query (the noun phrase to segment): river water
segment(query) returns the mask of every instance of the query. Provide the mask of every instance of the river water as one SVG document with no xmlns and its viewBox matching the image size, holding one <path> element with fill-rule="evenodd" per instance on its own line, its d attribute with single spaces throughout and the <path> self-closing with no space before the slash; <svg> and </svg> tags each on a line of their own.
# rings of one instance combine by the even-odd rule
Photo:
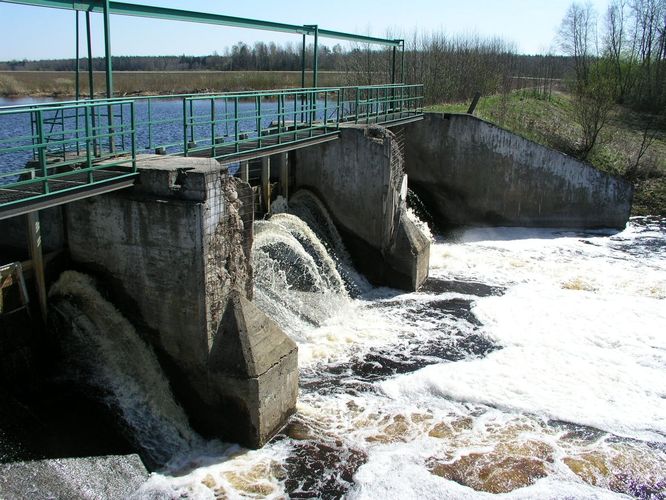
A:
<svg viewBox="0 0 666 500">
<path fill-rule="evenodd" d="M 350 266 L 333 227 L 311 202 L 291 207 L 301 218 L 284 214 L 258 223 L 253 259 L 258 278 L 256 302 L 298 342 L 301 381 L 298 411 L 284 431 L 262 449 L 254 451 L 215 441 L 202 443 L 176 455 L 137 492 L 137 498 L 273 498 L 296 497 L 401 498 L 483 498 L 497 495 L 512 498 L 665 498 L 666 482 L 666 219 L 634 218 L 620 233 L 505 228 L 471 229 L 433 237 L 429 280 L 417 294 L 369 286 Z"/>
</svg>

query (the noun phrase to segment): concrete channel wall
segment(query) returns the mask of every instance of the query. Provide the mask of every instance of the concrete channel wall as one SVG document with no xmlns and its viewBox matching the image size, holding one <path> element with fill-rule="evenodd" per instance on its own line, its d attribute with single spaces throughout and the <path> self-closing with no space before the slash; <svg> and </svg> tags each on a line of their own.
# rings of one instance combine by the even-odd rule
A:
<svg viewBox="0 0 666 500">
<path fill-rule="evenodd" d="M 428 275 L 429 253 L 429 241 L 405 214 L 406 182 L 403 167 L 403 159 L 394 136 L 389 130 L 381 127 L 344 127 L 338 140 L 295 151 L 293 171 L 294 189 L 304 188 L 315 192 L 327 207 L 355 263 L 364 274 L 374 283 L 412 290 L 416 290 Z"/>
<path fill-rule="evenodd" d="M 118 306 L 140 330 L 145 332 L 165 365 L 177 397 L 186 410 L 198 432 L 255 447 L 262 446 L 282 425 L 295 408 L 298 387 L 297 346 L 278 327 L 251 303 L 252 279 L 250 264 L 252 217 L 251 191 L 248 185 L 227 175 L 226 169 L 210 159 L 157 157 L 143 157 L 139 163 L 140 179 L 134 188 L 73 203 L 66 207 L 67 240 L 72 260 L 102 277 L 120 300 Z"/>
<path fill-rule="evenodd" d="M 470 115 L 426 113 L 424 120 L 404 125 L 406 168 L 411 187 L 433 211 L 436 219 L 444 225 L 491 225 L 593 228 L 598 227 L 623 228 L 629 218 L 633 190 L 630 183 L 597 170 L 592 166 L 552 149 L 539 145 L 492 124 Z"/>
</svg>

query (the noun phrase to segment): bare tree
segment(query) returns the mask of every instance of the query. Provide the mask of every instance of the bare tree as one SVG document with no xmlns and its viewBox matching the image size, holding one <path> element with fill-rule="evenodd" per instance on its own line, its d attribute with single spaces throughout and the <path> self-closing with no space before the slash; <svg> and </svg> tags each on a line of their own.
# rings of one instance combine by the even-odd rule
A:
<svg viewBox="0 0 666 500">
<path fill-rule="evenodd" d="M 569 7 L 562 21 L 558 34 L 558 39 L 561 50 L 573 59 L 576 80 L 576 84 L 584 86 L 588 83 L 591 62 L 596 54 L 596 26 L 594 9 L 590 3 L 582 5 L 574 2 Z"/>
</svg>

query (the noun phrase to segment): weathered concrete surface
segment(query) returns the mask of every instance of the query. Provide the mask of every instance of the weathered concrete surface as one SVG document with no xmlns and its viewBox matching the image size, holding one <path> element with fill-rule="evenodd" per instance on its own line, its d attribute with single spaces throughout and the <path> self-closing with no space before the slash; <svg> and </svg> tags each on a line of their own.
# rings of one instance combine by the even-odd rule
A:
<svg viewBox="0 0 666 500">
<path fill-rule="evenodd" d="M 147 332 L 151 343 L 167 368 L 177 399 L 183 404 L 194 427 L 202 433 L 238 442 L 251 447 L 261 446 L 281 425 L 284 417 L 295 408 L 297 387 L 296 346 L 275 326 L 261 333 L 251 330 L 266 319 L 250 305 L 252 278 L 250 265 L 251 233 L 253 212 L 250 186 L 227 175 L 226 170 L 212 159 L 158 157 L 148 156 L 139 161 L 140 181 L 135 188 L 79 201 L 66 207 L 69 249 L 74 261 L 104 277 L 120 300 L 118 305 L 139 330 Z M 245 365 L 250 359 L 219 356 L 227 347 L 226 339 L 247 335 L 249 342 L 265 333 L 264 346 L 282 346 L 282 350 L 265 352 L 264 372 Z M 218 373 L 227 373 L 230 367 L 218 365 L 236 360 L 246 370 L 235 373 L 237 381 L 245 381 L 248 390 L 241 394 Z M 241 294 L 243 300 L 235 299 L 236 321 L 252 316 L 251 327 L 222 320 L 232 293 Z M 280 400 L 261 398 L 265 390 L 277 386 L 282 387 Z"/>
<path fill-rule="evenodd" d="M 429 257 L 429 242 L 405 215 L 406 183 L 403 167 L 403 158 L 394 135 L 386 129 L 379 127 L 347 127 L 342 129 L 339 140 L 294 151 L 293 177 L 295 189 L 306 188 L 316 193 L 326 206 L 336 224 L 356 265 L 375 283 L 414 290 L 427 278 Z"/>
<path fill-rule="evenodd" d="M 424 120 L 404 125 L 405 149 L 405 164 L 411 187 L 435 213 L 438 222 L 444 225 L 472 225 L 476 224 L 554 227 L 624 227 L 630 214 L 633 187 L 626 181 L 601 172 L 589 165 L 559 152 L 532 142 L 494 125 L 469 115 L 426 113 Z"/>
<path fill-rule="evenodd" d="M 21 500 L 48 499 L 62 499 L 127 498 L 135 492 L 149 476 L 138 455 L 128 455 L 48 460 L 0 464 L 0 498 Z"/>
<path fill-rule="evenodd" d="M 253 442 L 261 446 L 277 431 L 286 418 L 294 412 L 294 403 L 298 395 L 297 346 L 278 326 L 242 295 L 237 292 L 232 292 L 210 355 L 211 359 L 209 377 L 217 385 L 223 387 L 226 397 L 222 403 L 235 408 L 234 419 L 252 423 L 238 430 L 246 434 L 238 439 L 244 442 Z M 227 424 L 239 428 L 232 420 Z"/>
</svg>

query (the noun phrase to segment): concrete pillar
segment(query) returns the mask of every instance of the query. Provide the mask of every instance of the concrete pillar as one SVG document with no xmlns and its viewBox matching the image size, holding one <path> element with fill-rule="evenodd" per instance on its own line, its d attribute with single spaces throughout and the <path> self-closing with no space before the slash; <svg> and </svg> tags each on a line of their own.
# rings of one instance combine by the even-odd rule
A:
<svg viewBox="0 0 666 500">
<path fill-rule="evenodd" d="M 28 242 L 37 292 L 42 319 L 46 324 L 47 316 L 47 296 L 45 280 L 41 233 L 40 221 L 38 212 L 31 212 L 26 215 Z"/>
<path fill-rule="evenodd" d="M 225 169 L 212 159 L 153 156 L 145 163 L 139 158 L 140 181 L 134 188 L 73 203 L 67 207 L 68 238 L 71 257 L 80 266 L 94 272 L 112 291 L 117 306 L 139 330 L 145 332 L 167 370 L 176 397 L 186 410 L 194 428 L 204 435 L 241 443 L 250 447 L 260 447 L 278 430 L 295 408 L 298 386 L 297 347 L 277 326 L 251 303 L 252 273 L 250 256 L 253 201 L 251 187 L 237 178 L 228 176 Z"/>
<path fill-rule="evenodd" d="M 292 167 L 295 188 L 290 199 L 295 200 L 298 196 L 298 189 L 303 188 L 313 191 L 325 204 L 342 236 L 356 266 L 374 283 L 412 290 L 416 290 L 428 276 L 429 254 L 429 241 L 405 214 L 406 204 L 404 189 L 405 177 L 400 149 L 392 133 L 381 127 L 352 126 L 342 128 L 339 140 L 294 151 L 295 163 Z"/>
<path fill-rule="evenodd" d="M 249 162 L 246 160 L 240 162 L 240 176 L 243 181 L 247 183 L 249 183 Z"/>
<path fill-rule="evenodd" d="M 263 204 L 263 208 L 265 212 L 270 212 L 271 194 L 271 185 L 270 181 L 271 173 L 271 161 L 270 156 L 266 156 L 261 158 L 262 165 L 261 168 L 261 184 Z"/>
</svg>

